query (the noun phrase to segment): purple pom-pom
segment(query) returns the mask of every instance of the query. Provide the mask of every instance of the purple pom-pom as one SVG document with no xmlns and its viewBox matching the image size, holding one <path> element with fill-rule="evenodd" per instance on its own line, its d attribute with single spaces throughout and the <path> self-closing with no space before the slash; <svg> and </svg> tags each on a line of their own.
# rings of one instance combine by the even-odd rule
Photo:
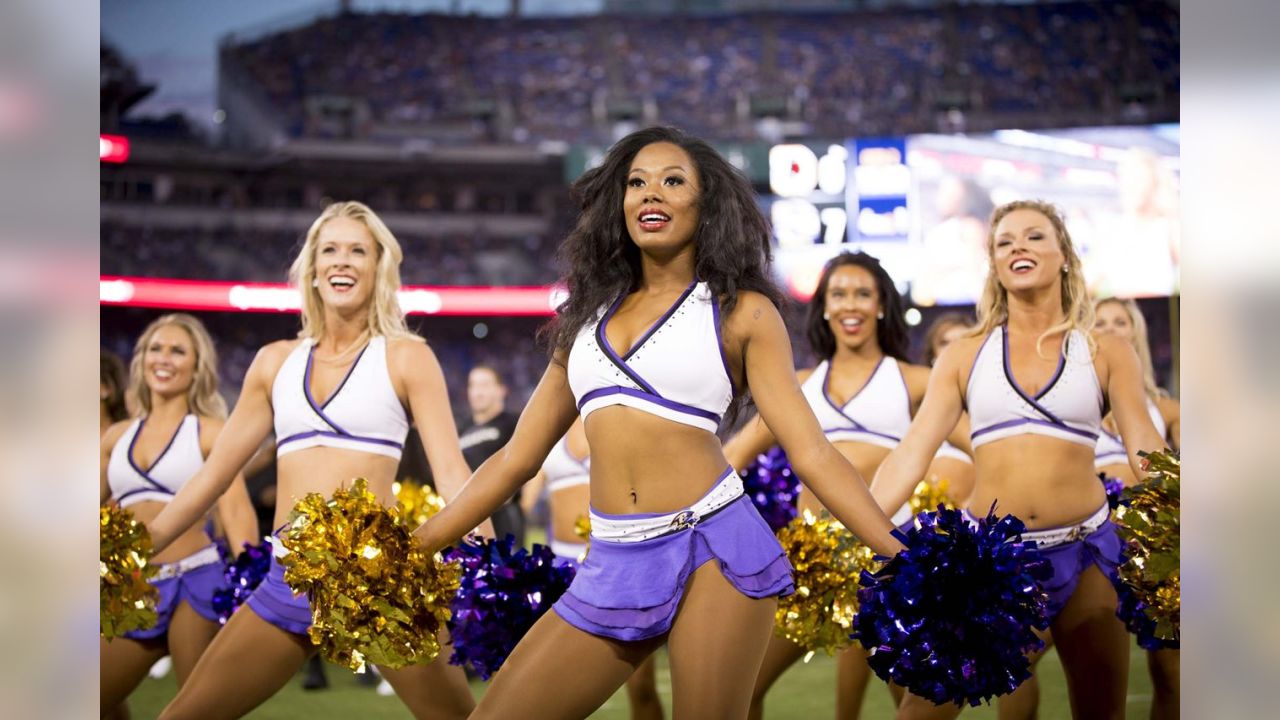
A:
<svg viewBox="0 0 1280 720">
<path fill-rule="evenodd" d="M 265 541 L 256 545 L 244 544 L 244 550 L 232 561 L 226 563 L 224 578 L 227 586 L 214 592 L 212 599 L 212 605 L 219 618 L 219 623 L 225 624 L 238 607 L 246 601 L 269 571 L 271 555 L 271 545 Z"/>
<path fill-rule="evenodd" d="M 775 533 L 787 525 L 797 516 L 796 502 L 800 487 L 799 480 L 793 472 L 786 455 L 781 447 L 775 446 L 756 459 L 741 475 L 744 486 L 744 492 L 751 500 L 766 522 Z"/>
<path fill-rule="evenodd" d="M 1032 544 L 1019 541 L 1024 523 L 1010 515 L 997 519 L 992 511 L 973 526 L 958 509 L 918 514 L 916 527 L 894 534 L 907 547 L 876 573 L 863 572 L 853 636 L 869 651 L 868 663 L 882 679 L 896 683 L 937 704 L 977 705 L 991 697 L 1009 693 L 1030 676 L 1026 653 L 1044 645 L 1031 630 L 1047 628 L 1046 598 L 1039 582 L 1048 578 L 1050 568 Z"/>
<path fill-rule="evenodd" d="M 1099 472 L 1098 476 L 1104 487 L 1109 508 L 1113 510 L 1119 507 L 1122 502 L 1122 495 L 1125 488 L 1123 482 L 1118 478 L 1106 476 L 1105 474 Z"/>
<path fill-rule="evenodd" d="M 513 552 L 514 537 L 508 535 L 501 540 L 487 539 L 467 539 L 444 554 L 447 560 L 461 562 L 462 574 L 459 589 L 452 604 L 453 615 L 448 623 L 453 649 L 449 663 L 471 668 L 479 677 L 486 680 L 497 671 L 522 637 L 567 589 L 575 574 L 573 567 L 556 565 L 556 557 L 549 547 L 534 544 L 531 552 L 521 547 Z"/>
</svg>

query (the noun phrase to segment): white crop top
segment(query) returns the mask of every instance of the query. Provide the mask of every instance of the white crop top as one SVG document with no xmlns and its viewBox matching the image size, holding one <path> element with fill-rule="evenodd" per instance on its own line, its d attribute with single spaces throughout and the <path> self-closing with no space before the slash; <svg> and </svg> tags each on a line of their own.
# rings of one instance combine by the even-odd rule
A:
<svg viewBox="0 0 1280 720">
<path fill-rule="evenodd" d="M 393 387 L 387 365 L 385 337 L 375 335 L 358 355 L 345 377 L 321 405 L 309 392 L 314 346 L 310 338 L 302 340 L 288 356 L 278 372 L 272 386 L 272 400 L 278 457 L 293 451 L 319 446 L 349 449 L 400 458 L 409 426 L 407 415 Z"/>
<path fill-rule="evenodd" d="M 1085 336 L 1079 330 L 1072 330 L 1064 340 L 1064 349 L 1055 372 L 1049 382 L 1034 397 L 1019 387 L 1011 371 L 1006 327 L 994 328 L 984 342 L 971 369 L 965 396 L 965 404 L 971 420 L 973 448 L 1005 438 L 1026 434 L 1044 435 L 1094 447 L 1099 436 L 1103 407 L 1103 396 Z"/>
<path fill-rule="evenodd" d="M 562 489 L 589 483 L 589 476 L 590 460 L 589 456 L 581 460 L 574 456 L 570 450 L 566 439 L 562 438 L 554 447 L 542 465 L 542 470 L 545 474 L 545 486 L 548 492 L 555 492 Z"/>
<path fill-rule="evenodd" d="M 145 471 L 133 459 L 133 450 L 146 418 L 134 420 L 115 444 L 108 462 L 107 473 L 110 492 L 122 508 L 144 501 L 168 502 L 201 467 L 205 459 L 201 450 L 199 420 L 194 414 L 188 414 L 183 419 L 169 442 Z"/>
<path fill-rule="evenodd" d="M 1096 446 L 1095 468 L 1101 468 L 1108 465 L 1128 465 L 1129 459 L 1120 435 L 1110 433 L 1102 426 Z M 1152 421 L 1158 433 L 1162 439 L 1167 437 L 1167 427 L 1158 407 L 1155 402 L 1147 397 L 1147 408 Z"/>
<path fill-rule="evenodd" d="M 604 331 L 623 298 L 600 310 L 598 321 L 583 326 L 574 342 L 568 360 L 568 379 L 582 418 L 606 406 L 622 405 L 715 433 L 735 393 L 721 342 L 719 305 L 705 283 L 695 281 L 663 315 L 622 355 L 611 346 Z"/>
<path fill-rule="evenodd" d="M 842 441 L 862 442 L 892 449 L 900 442 L 911 422 L 910 396 L 898 363 L 893 357 L 883 356 L 861 389 L 842 406 L 836 404 L 829 392 L 830 361 L 823 360 L 804 382 L 801 389 L 828 439 L 833 442 Z"/>
</svg>

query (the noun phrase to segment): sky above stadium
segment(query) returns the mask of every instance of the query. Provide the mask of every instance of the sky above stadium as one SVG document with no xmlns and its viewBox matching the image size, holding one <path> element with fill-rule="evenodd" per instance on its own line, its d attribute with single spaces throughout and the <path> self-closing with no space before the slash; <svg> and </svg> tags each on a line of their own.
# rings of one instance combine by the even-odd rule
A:
<svg viewBox="0 0 1280 720">
<path fill-rule="evenodd" d="M 277 26 L 282 28 L 302 24 L 314 17 L 334 11 L 340 4 L 335 0 L 217 0 L 101 0 L 101 37 L 124 55 L 136 67 L 143 81 L 157 85 L 156 91 L 133 110 L 132 116 L 162 116 L 175 111 L 185 113 L 203 127 L 212 128 L 216 104 L 217 44 L 225 35 L 238 32 L 256 34 Z M 509 10 L 510 0 L 352 0 L 353 9 L 359 11 L 376 10 L 500 14 Z M 531 15 L 592 13 L 600 10 L 603 0 L 522 0 L 523 12 Z"/>
</svg>

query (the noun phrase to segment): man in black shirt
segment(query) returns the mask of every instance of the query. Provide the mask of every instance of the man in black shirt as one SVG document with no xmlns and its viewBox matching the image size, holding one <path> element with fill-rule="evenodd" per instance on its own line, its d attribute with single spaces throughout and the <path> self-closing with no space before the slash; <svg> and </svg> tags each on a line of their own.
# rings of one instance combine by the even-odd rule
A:
<svg viewBox="0 0 1280 720">
<path fill-rule="evenodd" d="M 486 460 L 509 441 L 512 436 L 519 415 L 505 411 L 507 388 L 499 372 L 491 366 L 482 364 L 474 367 L 468 375 L 467 395 L 471 413 L 471 424 L 459 429 L 459 440 L 464 457 L 473 472 Z M 520 492 L 518 491 L 491 517 L 497 539 L 509 533 L 515 537 L 516 547 L 523 546 L 525 541 L 525 520 L 519 505 Z"/>
</svg>

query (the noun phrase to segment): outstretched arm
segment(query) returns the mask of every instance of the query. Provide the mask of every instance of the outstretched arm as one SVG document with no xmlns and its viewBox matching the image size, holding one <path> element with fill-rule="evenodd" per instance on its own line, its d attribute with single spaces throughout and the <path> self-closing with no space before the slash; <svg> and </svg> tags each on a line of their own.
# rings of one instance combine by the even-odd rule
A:
<svg viewBox="0 0 1280 720">
<path fill-rule="evenodd" d="M 273 415 L 270 400 L 270 381 L 278 364 L 268 347 L 260 350 L 248 372 L 237 405 L 218 436 L 205 463 L 147 527 L 157 554 L 177 537 L 202 518 L 227 490 L 241 469 L 255 453 L 272 428 Z"/>
<path fill-rule="evenodd" d="M 897 510 L 910 498 L 913 489 L 923 477 L 942 443 L 955 429 L 963 411 L 958 381 L 961 347 L 953 343 L 942 354 L 929 376 L 928 388 L 917 412 L 904 438 L 879 466 L 871 486 L 871 491 L 881 508 Z"/>
<path fill-rule="evenodd" d="M 1142 451 L 1152 452 L 1166 448 L 1166 442 L 1158 433 L 1148 413 L 1141 366 L 1136 353 L 1129 343 L 1111 336 L 1098 337 L 1098 351 L 1107 365 L 1107 383 L 1105 388 L 1130 464 L 1138 481 L 1145 479 L 1146 473 L 1141 466 L 1142 460 L 1137 452 Z"/>
<path fill-rule="evenodd" d="M 762 418 L 786 452 L 797 475 L 833 515 L 876 552 L 889 557 L 902 547 L 890 534 L 894 528 L 889 519 L 876 505 L 863 479 L 852 465 L 828 442 L 801 391 L 794 372 L 789 338 L 781 316 L 767 299 L 754 293 L 743 293 L 730 321 L 734 336 L 742 338 L 742 355 L 745 374 Z"/>
<path fill-rule="evenodd" d="M 559 353 L 551 362 L 521 415 L 510 441 L 480 466 L 453 500 L 442 510 L 416 530 L 415 534 L 428 552 L 435 552 L 455 541 L 487 517 L 514 495 L 517 489 L 536 474 L 554 445 L 568 430 L 578 412 L 568 384 L 564 353 Z"/>
</svg>

